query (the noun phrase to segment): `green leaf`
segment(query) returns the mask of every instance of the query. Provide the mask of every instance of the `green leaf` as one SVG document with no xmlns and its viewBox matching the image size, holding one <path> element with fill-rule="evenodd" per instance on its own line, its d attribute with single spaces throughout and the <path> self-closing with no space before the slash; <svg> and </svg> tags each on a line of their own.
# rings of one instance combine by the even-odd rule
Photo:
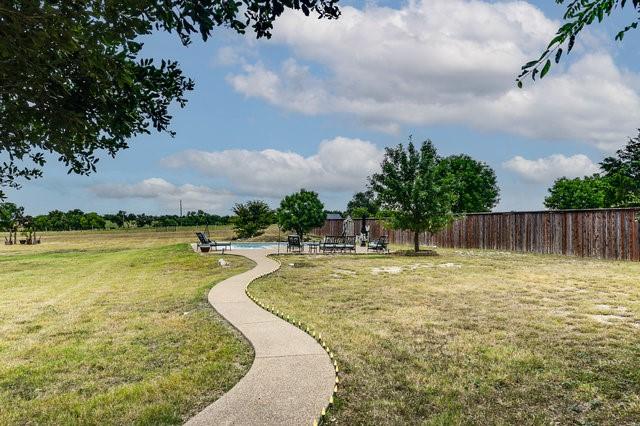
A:
<svg viewBox="0 0 640 426">
<path fill-rule="evenodd" d="M 556 53 L 555 58 L 555 63 L 558 64 L 561 58 L 563 51 L 563 49 L 561 48 L 559 48 Z"/>
<path fill-rule="evenodd" d="M 549 52 L 549 49 L 546 49 L 541 55 L 539 59 L 538 60 L 538 61 L 542 61 L 546 56 Z"/>
<path fill-rule="evenodd" d="M 562 33 L 553 38 L 549 44 L 548 43 L 548 48 L 551 48 L 553 45 L 558 43 L 558 44 L 563 42 L 566 36 L 564 33 Z"/>
<path fill-rule="evenodd" d="M 544 78 L 544 77 L 548 72 L 550 70 L 551 64 L 551 62 L 548 58 L 540 74 L 540 78 Z"/>
</svg>

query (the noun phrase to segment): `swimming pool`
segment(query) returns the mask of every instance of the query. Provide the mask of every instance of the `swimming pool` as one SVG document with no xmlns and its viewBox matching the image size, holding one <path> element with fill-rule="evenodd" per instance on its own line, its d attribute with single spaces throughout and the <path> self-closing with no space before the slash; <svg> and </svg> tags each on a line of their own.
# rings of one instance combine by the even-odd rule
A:
<svg viewBox="0 0 640 426">
<path fill-rule="evenodd" d="M 278 242 L 235 242 L 231 244 L 231 250 L 242 249 L 278 249 Z M 281 248 L 286 247 L 286 243 L 282 243 Z"/>
</svg>

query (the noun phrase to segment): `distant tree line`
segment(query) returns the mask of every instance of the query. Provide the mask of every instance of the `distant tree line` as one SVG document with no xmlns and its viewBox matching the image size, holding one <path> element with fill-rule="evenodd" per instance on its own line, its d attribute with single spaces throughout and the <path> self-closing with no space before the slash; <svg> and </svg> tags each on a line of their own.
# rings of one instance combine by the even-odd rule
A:
<svg viewBox="0 0 640 426">
<path fill-rule="evenodd" d="M 600 164 L 602 172 L 580 178 L 571 178 L 564 177 L 557 179 L 549 190 L 549 194 L 545 200 L 545 207 L 552 209 L 578 209 L 624 207 L 635 207 L 640 206 L 640 136 L 630 139 L 625 147 L 617 151 L 615 156 L 606 157 Z"/>
<path fill-rule="evenodd" d="M 132 227 L 160 227 L 183 226 L 227 225 L 230 221 L 230 216 L 226 215 L 223 216 L 219 215 L 206 213 L 201 209 L 196 211 L 190 211 L 181 217 L 177 215 L 152 215 L 128 213 L 121 211 L 115 214 L 105 214 L 103 218 L 121 228 Z"/>
<path fill-rule="evenodd" d="M 29 216 L 24 214 L 24 209 L 12 203 L 0 203 L 0 216 L 12 219 L 0 220 L 0 226 L 6 230 L 19 226 L 32 228 L 39 231 L 99 230 L 103 229 L 168 227 L 187 226 L 227 225 L 230 221 L 230 217 L 206 213 L 202 210 L 192 211 L 181 217 L 177 215 L 154 215 L 129 213 L 122 211 L 112 214 L 100 214 L 93 212 L 84 212 L 78 208 L 65 212 L 58 210 L 54 210 L 45 215 Z"/>
</svg>

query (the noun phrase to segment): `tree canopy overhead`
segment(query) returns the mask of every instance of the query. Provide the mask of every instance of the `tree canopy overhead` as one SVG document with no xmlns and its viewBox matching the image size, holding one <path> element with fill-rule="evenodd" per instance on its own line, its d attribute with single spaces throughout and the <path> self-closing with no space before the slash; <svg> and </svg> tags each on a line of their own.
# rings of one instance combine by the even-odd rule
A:
<svg viewBox="0 0 640 426">
<path fill-rule="evenodd" d="M 127 149 L 129 138 L 154 131 L 171 133 L 169 107 L 174 103 L 183 108 L 187 101 L 185 94 L 194 88 L 194 82 L 183 74 L 177 62 L 143 57 L 141 37 L 157 30 L 175 34 L 186 47 L 196 34 L 206 41 L 216 27 L 227 27 L 241 34 L 251 29 L 257 37 L 270 37 L 274 21 L 287 9 L 299 10 L 306 15 L 314 14 L 320 18 L 338 18 L 337 0 L 98 0 L 8 0 L 0 3 L 0 162 L 0 198 L 4 198 L 3 187 L 19 187 L 19 179 L 39 178 L 48 152 L 65 164 L 70 173 L 88 174 L 96 170 L 99 153 L 105 153 L 113 157 L 121 150 Z"/>
<path fill-rule="evenodd" d="M 557 4 L 566 4 L 566 9 L 563 18 L 563 23 L 540 57 L 523 65 L 522 70 L 516 81 L 519 87 L 523 87 L 523 79 L 529 77 L 534 80 L 538 75 L 541 79 L 548 73 L 553 63 L 559 63 L 564 54 L 568 54 L 573 48 L 578 37 L 584 28 L 596 22 L 600 23 L 617 10 L 631 10 L 634 15 L 625 26 L 621 28 L 614 38 L 621 42 L 627 32 L 637 28 L 640 21 L 640 0 L 555 0 Z"/>
</svg>

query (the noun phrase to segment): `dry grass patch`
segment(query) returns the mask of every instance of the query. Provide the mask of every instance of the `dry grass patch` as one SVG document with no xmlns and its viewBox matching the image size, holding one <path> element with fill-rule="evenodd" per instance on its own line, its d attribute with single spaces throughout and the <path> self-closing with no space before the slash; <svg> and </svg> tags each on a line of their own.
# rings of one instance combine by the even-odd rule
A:
<svg viewBox="0 0 640 426">
<path fill-rule="evenodd" d="M 247 371 L 252 361 L 252 349 L 213 310 L 206 301 L 206 293 L 216 282 L 251 268 L 251 262 L 243 258 L 226 256 L 231 266 L 223 268 L 217 264 L 218 256 L 200 256 L 191 252 L 185 244 L 165 246 L 173 237 L 120 237 L 100 240 L 82 239 L 35 247 L 5 247 L 0 258 L 0 424 L 179 424 L 231 388 Z"/>
<path fill-rule="evenodd" d="M 340 396 L 331 417 L 337 424 L 639 424 L 640 412 L 640 264 L 486 251 L 439 250 L 440 257 L 421 258 L 382 256 L 331 256 L 283 257 L 282 271 L 253 283 L 252 292 L 267 303 L 314 326 L 335 350 L 343 372 Z"/>
</svg>

